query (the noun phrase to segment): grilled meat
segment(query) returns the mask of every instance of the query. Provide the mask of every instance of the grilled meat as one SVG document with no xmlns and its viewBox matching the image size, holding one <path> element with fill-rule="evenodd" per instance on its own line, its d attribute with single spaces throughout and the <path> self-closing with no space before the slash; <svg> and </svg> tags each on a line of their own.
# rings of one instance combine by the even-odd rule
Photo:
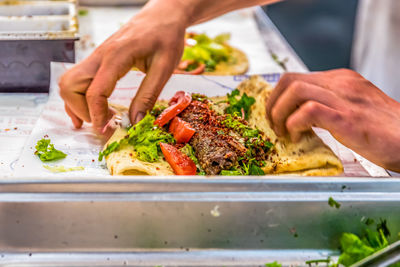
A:
<svg viewBox="0 0 400 267">
<path fill-rule="evenodd" d="M 228 170 L 233 166 L 237 165 L 238 157 L 242 155 L 246 152 L 246 148 L 238 142 L 234 140 L 232 136 L 224 134 L 225 129 L 221 127 L 218 120 L 218 116 L 214 111 L 210 109 L 207 102 L 202 102 L 194 100 L 179 116 L 184 120 L 190 123 L 191 125 L 196 131 L 189 143 L 194 148 L 195 154 L 201 166 L 207 175 L 214 175 L 218 174 L 223 170 Z"/>
</svg>

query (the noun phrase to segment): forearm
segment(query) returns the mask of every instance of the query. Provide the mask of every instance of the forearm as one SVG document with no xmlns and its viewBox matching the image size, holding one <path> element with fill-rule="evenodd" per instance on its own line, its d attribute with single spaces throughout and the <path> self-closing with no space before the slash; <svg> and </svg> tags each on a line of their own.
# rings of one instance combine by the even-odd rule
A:
<svg viewBox="0 0 400 267">
<path fill-rule="evenodd" d="M 187 27 L 202 22 L 209 20 L 231 11 L 252 6 L 259 5 L 268 4 L 280 1 L 281 0 L 152 0 L 145 6 L 144 10 L 159 9 L 171 10 L 172 9 L 177 12 L 164 14 L 170 16 L 178 16 Z"/>
</svg>

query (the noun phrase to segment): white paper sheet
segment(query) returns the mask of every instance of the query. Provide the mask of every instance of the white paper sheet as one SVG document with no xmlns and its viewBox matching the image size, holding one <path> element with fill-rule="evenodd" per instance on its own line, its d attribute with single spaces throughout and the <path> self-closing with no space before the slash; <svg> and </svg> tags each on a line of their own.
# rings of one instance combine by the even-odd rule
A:
<svg viewBox="0 0 400 267">
<path fill-rule="evenodd" d="M 6 177 L 11 175 L 14 169 L 15 164 L 29 135 L 34 127 L 42 109 L 48 98 L 47 94 L 20 94 L 2 93 L 0 96 L 0 172 L 2 177 Z"/>
<path fill-rule="evenodd" d="M 15 177 L 61 177 L 65 176 L 72 177 L 109 177 L 105 164 L 97 161 L 98 152 L 102 149 L 102 142 L 91 131 L 90 127 L 86 125 L 81 129 L 77 130 L 73 129 L 72 124 L 65 112 L 63 103 L 58 94 L 57 80 L 69 65 L 60 63 L 52 63 L 52 78 L 50 98 L 43 111 L 25 146 L 16 168 Z M 167 84 L 160 97 L 166 99 L 170 98 L 176 91 L 181 90 L 203 93 L 209 96 L 224 95 L 234 89 L 246 76 L 196 76 L 174 75 Z M 67 158 L 47 165 L 61 165 L 67 167 L 83 166 L 85 170 L 65 173 L 52 173 L 43 167 L 44 163 L 34 154 L 36 142 L 47 135 L 58 149 L 68 154 Z M 128 105 L 145 74 L 138 72 L 129 72 L 117 85 L 110 99 L 111 102 Z M 368 172 L 355 160 L 352 152 L 339 144 L 324 131 L 319 129 L 319 133 L 342 159 L 349 176 L 369 176 Z M 264 74 L 264 78 L 273 84 L 279 79 L 279 74 Z"/>
</svg>

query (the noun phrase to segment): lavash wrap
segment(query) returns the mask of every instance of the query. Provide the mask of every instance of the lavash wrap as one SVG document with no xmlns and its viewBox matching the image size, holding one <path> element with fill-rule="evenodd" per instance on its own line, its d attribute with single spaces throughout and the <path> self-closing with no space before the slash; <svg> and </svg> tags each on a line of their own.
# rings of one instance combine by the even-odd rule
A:
<svg viewBox="0 0 400 267">
<path fill-rule="evenodd" d="M 220 62 L 216 65 L 214 70 L 210 72 L 204 72 L 203 75 L 238 75 L 245 74 L 247 71 L 249 67 L 249 62 L 247 57 L 245 53 L 239 49 L 226 45 L 224 46 L 227 46 L 230 51 L 230 56 L 228 60 L 226 61 L 222 61 Z"/>
<path fill-rule="evenodd" d="M 287 137 L 278 138 L 270 126 L 269 122 L 266 115 L 266 102 L 273 88 L 262 78 L 258 76 L 253 76 L 241 83 L 238 88 L 241 92 L 246 94 L 255 98 L 256 102 L 251 108 L 251 112 L 248 122 L 250 127 L 259 129 L 268 137 L 274 145 L 265 166 L 262 168 L 266 175 L 275 174 L 284 174 L 310 176 L 327 176 L 338 175 L 343 172 L 343 167 L 341 161 L 323 141 L 313 132 L 303 136 L 299 143 L 294 143 Z M 141 161 L 137 157 L 133 145 L 127 145 L 105 157 L 106 161 L 107 167 L 112 175 L 142 175 L 163 176 L 174 175 L 172 169 L 161 155 L 158 161 L 153 163 Z M 127 130 L 123 128 L 117 128 L 115 132 L 104 147 L 115 141 L 119 141 L 127 135 Z M 127 112 L 127 108 L 120 108 L 115 108 L 120 112 Z"/>
</svg>

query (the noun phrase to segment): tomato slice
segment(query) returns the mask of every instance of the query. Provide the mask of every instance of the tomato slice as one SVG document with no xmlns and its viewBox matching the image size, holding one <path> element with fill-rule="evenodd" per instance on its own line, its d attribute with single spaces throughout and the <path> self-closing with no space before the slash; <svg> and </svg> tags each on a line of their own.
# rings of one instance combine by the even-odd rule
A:
<svg viewBox="0 0 400 267">
<path fill-rule="evenodd" d="M 157 118 L 154 123 L 154 124 L 159 126 L 162 127 L 177 115 L 181 112 L 188 106 L 189 106 L 192 100 L 192 99 L 191 95 L 183 91 L 178 91 L 171 99 L 169 103 L 170 106 L 163 111 Z"/>
<path fill-rule="evenodd" d="M 189 142 L 193 135 L 194 135 L 195 131 L 188 122 L 185 121 L 178 117 L 175 117 L 170 124 L 169 128 L 169 132 L 172 133 L 177 143 L 185 143 Z"/>
<path fill-rule="evenodd" d="M 174 171 L 175 174 L 180 175 L 195 175 L 196 173 L 196 166 L 194 162 L 185 154 L 173 146 L 165 143 L 160 143 L 160 146 L 163 154 L 166 160 L 170 165 Z"/>
<path fill-rule="evenodd" d="M 203 63 L 198 63 L 198 66 L 194 69 L 190 71 L 187 71 L 185 70 L 189 64 L 186 63 L 188 62 L 183 61 L 185 62 L 180 63 L 181 68 L 187 64 L 186 68 L 184 69 L 180 69 L 178 65 L 178 68 L 174 70 L 174 74 L 182 74 L 197 75 L 202 74 L 205 70 L 206 65 Z"/>
</svg>

